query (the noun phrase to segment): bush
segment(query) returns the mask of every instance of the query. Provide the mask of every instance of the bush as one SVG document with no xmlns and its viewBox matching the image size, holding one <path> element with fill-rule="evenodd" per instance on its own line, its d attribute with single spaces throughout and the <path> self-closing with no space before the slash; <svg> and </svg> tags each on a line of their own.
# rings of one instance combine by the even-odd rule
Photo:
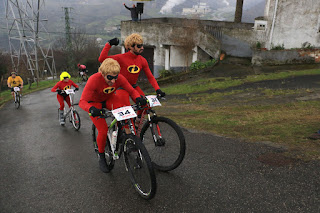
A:
<svg viewBox="0 0 320 213">
<path fill-rule="evenodd" d="M 285 48 L 284 49 L 284 44 L 280 45 L 273 46 L 273 44 L 271 50 L 284 50 Z"/>
<path fill-rule="evenodd" d="M 216 60 L 214 59 L 212 59 L 206 62 L 202 62 L 198 61 L 193 62 L 190 67 L 190 70 L 196 70 L 203 69 L 208 67 L 212 67 L 215 64 Z"/>
<path fill-rule="evenodd" d="M 170 76 L 174 74 L 171 70 L 166 70 L 164 69 L 159 71 L 160 77 L 160 78 L 164 78 Z"/>
<path fill-rule="evenodd" d="M 261 43 L 259 42 L 256 43 L 256 48 L 259 49 L 261 49 Z"/>
</svg>

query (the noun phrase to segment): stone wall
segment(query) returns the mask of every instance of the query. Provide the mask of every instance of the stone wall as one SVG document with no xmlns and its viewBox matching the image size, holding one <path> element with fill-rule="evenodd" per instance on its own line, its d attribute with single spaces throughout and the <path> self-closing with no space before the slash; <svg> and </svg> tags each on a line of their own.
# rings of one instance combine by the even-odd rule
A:
<svg viewBox="0 0 320 213">
<path fill-rule="evenodd" d="M 320 63 L 320 49 L 306 50 L 308 49 L 297 49 L 295 50 L 269 50 L 271 51 L 258 50 L 254 51 L 252 59 L 252 64 L 255 65 L 261 66 L 262 65 L 274 65 L 295 64 L 317 63 Z"/>
</svg>

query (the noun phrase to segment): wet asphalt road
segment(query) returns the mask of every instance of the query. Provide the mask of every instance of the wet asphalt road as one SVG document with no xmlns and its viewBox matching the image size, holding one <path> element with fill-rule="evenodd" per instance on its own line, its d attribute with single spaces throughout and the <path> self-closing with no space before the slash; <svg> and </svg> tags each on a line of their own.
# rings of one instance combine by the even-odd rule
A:
<svg viewBox="0 0 320 213">
<path fill-rule="evenodd" d="M 202 133 L 195 133 L 185 130 L 187 145 L 187 151 L 185 159 L 180 167 L 173 171 L 166 173 L 157 172 L 158 190 L 154 200 L 146 201 L 139 197 L 131 185 L 122 161 L 117 161 L 114 170 L 109 174 L 100 173 L 97 160 L 93 150 L 90 131 L 91 123 L 87 114 L 77 107 L 80 114 L 82 126 L 78 133 L 69 122 L 64 128 L 58 124 L 57 115 L 58 104 L 55 94 L 46 90 L 23 96 L 20 110 L 16 110 L 11 102 L 5 105 L 0 111 L 0 213 L 17 212 L 165 212 L 320 212 L 320 162 L 296 163 L 292 165 L 276 166 L 265 164 L 257 160 L 259 156 L 269 153 L 276 153 L 282 150 L 259 143 L 251 144 L 235 140 Z M 75 101 L 79 100 L 82 89 L 76 94 Z"/>
</svg>

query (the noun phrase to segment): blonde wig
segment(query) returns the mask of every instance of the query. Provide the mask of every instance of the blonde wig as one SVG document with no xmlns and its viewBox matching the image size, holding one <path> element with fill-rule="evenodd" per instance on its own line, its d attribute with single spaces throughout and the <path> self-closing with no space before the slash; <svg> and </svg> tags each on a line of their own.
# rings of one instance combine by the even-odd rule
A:
<svg viewBox="0 0 320 213">
<path fill-rule="evenodd" d="M 125 39 L 124 44 L 125 48 L 128 49 L 131 47 L 133 46 L 131 45 L 138 44 L 143 44 L 143 39 L 141 35 L 137 33 L 134 33 L 130 35 Z"/>
<path fill-rule="evenodd" d="M 120 73 L 120 67 L 119 63 L 115 60 L 111 58 L 106 58 L 102 63 L 99 68 L 99 72 L 104 76 L 111 75 L 116 75 Z"/>
<path fill-rule="evenodd" d="M 65 77 L 69 78 L 70 80 L 71 77 L 69 73 L 64 71 L 64 72 L 61 73 L 60 77 L 60 81 L 63 81 Z"/>
</svg>

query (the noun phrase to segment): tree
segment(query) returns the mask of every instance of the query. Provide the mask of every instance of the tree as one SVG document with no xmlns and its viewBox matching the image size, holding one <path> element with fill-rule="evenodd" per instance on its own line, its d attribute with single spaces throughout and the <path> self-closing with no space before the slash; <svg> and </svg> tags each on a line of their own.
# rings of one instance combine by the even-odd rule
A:
<svg viewBox="0 0 320 213">
<path fill-rule="evenodd" d="M 5 54 L 2 52 L 0 52 L 0 92 L 2 89 L 2 85 L 3 87 L 5 83 L 4 83 L 6 76 L 8 73 L 10 62 L 10 55 L 6 54 Z"/>
<path fill-rule="evenodd" d="M 243 0 L 237 0 L 235 14 L 234 22 L 239 23 L 241 22 L 242 16 L 243 4 Z"/>
<path fill-rule="evenodd" d="M 72 32 L 71 39 L 71 46 L 69 50 L 66 44 L 66 39 L 64 38 L 59 39 L 54 49 L 55 53 L 55 57 L 56 67 L 59 72 L 66 70 L 73 75 L 77 75 L 77 63 L 85 64 L 90 73 L 91 71 L 96 72 L 97 68 L 99 67 L 99 63 L 97 59 L 98 59 L 100 52 L 99 46 L 95 38 L 90 37 L 83 31 L 77 29 Z M 72 62 L 67 60 L 72 59 Z"/>
</svg>

